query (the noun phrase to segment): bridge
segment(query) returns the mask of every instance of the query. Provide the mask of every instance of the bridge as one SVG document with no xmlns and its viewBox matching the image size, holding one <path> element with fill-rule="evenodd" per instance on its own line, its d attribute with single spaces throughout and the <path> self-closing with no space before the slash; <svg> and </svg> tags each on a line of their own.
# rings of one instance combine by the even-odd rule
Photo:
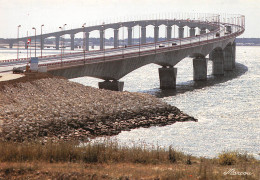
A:
<svg viewBox="0 0 260 180">
<path fill-rule="evenodd" d="M 235 67 L 235 61 L 236 47 L 235 38 L 243 33 L 245 29 L 245 17 L 242 15 L 230 15 L 229 18 L 217 14 L 207 15 L 202 18 L 196 19 L 187 18 L 183 19 L 172 18 L 149 20 L 141 20 L 106 24 L 56 32 L 30 37 L 33 40 L 41 39 L 41 48 L 45 47 L 42 39 L 53 36 L 56 36 L 56 49 L 59 49 L 59 40 L 62 35 L 71 34 L 71 49 L 74 49 L 74 38 L 76 33 L 84 33 L 85 49 L 81 52 L 39 57 L 39 66 L 41 71 L 46 71 L 54 75 L 61 76 L 68 78 L 72 78 L 88 76 L 105 80 L 99 83 L 99 88 L 122 91 L 124 82 L 118 81 L 127 74 L 138 68 L 151 63 L 160 65 L 159 71 L 160 85 L 160 89 L 167 89 L 176 87 L 177 70 L 174 66 L 187 56 L 193 58 L 193 80 L 207 80 L 207 66 L 208 60 L 212 60 L 213 64 L 213 75 L 224 75 L 224 71 L 233 70 Z M 100 33 L 100 50 L 96 51 L 89 51 L 89 33 L 97 29 Z M 105 30 L 110 28 L 114 29 L 114 48 L 104 49 L 104 36 Z M 26 65 L 30 59 L 24 58 L 22 59 L 6 60 L 0 62 L 0 66 Z M 127 45 L 119 47 L 119 37 L 118 32 L 120 27 L 127 27 L 128 32 Z M 154 26 L 154 43 L 146 43 L 146 27 L 149 25 Z M 133 45 L 133 26 L 139 26 L 140 41 L 138 45 Z M 159 41 L 159 25 L 166 25 L 166 41 Z M 16 39 L 11 39 L 7 40 L 11 47 L 15 43 L 19 41 L 27 42 L 28 37 Z M 172 26 L 178 26 L 178 38 L 172 38 Z M 184 38 L 184 27 L 189 27 L 189 36 Z M 195 33 L 197 28 L 200 33 Z"/>
</svg>

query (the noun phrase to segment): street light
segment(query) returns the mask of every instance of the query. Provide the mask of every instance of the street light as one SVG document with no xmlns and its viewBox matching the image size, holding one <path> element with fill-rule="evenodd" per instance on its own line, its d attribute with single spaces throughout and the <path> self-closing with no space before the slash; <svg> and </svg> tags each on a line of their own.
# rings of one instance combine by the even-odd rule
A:
<svg viewBox="0 0 260 180">
<path fill-rule="evenodd" d="M 36 56 L 36 28 L 35 27 L 31 28 L 35 30 L 35 58 Z"/>
<path fill-rule="evenodd" d="M 19 58 L 19 29 L 21 26 L 22 25 L 18 25 L 18 31 L 17 38 L 18 42 L 17 53 L 17 61 Z"/>
<path fill-rule="evenodd" d="M 85 27 L 86 23 L 85 22 L 82 26 L 83 30 L 83 46 L 84 60 L 84 64 L 85 62 L 85 48 L 86 50 L 85 45 L 86 47 L 85 40 L 86 36 L 85 31 Z"/>
<path fill-rule="evenodd" d="M 43 23 L 41 26 L 41 48 L 40 46 L 41 50 L 41 58 L 42 56 L 43 43 L 42 32 L 42 28 L 44 25 Z"/>
<path fill-rule="evenodd" d="M 62 40 L 63 46 L 63 55 L 65 52 L 65 34 L 63 37 L 63 42 Z M 68 24 L 64 24 L 63 27 L 63 31 L 65 31 L 65 26 Z"/>
<path fill-rule="evenodd" d="M 62 41 L 61 42 L 60 41 L 61 47 L 60 46 L 61 49 L 61 66 L 62 64 Z M 61 30 L 62 32 L 62 27 L 59 27 Z M 61 39 L 62 40 L 62 35 L 61 37 L 60 35 Z"/>
</svg>

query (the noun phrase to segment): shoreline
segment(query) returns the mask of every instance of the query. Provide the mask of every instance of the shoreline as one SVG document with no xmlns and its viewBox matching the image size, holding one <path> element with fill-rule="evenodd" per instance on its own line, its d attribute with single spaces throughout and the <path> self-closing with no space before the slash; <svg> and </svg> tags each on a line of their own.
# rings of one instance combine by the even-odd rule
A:
<svg viewBox="0 0 260 180">
<path fill-rule="evenodd" d="M 176 122 L 193 121 L 198 120 L 182 112 L 177 108 L 168 104 L 157 98 L 151 95 L 141 93 L 119 92 L 98 89 L 71 82 L 63 78 L 57 77 L 42 73 L 31 73 L 21 78 L 5 82 L 1 82 L 0 94 L 2 101 L 0 101 L 1 106 L 0 111 L 0 121 L 2 121 L 2 128 L 0 128 L 0 136 L 3 141 L 15 141 L 20 142 L 34 140 L 39 138 L 45 141 L 50 138 L 56 140 L 63 140 L 67 141 L 74 140 L 89 141 L 87 139 L 102 136 L 110 136 L 119 134 L 120 132 L 141 127 L 147 128 L 151 126 L 163 126 L 172 124 Z"/>
</svg>

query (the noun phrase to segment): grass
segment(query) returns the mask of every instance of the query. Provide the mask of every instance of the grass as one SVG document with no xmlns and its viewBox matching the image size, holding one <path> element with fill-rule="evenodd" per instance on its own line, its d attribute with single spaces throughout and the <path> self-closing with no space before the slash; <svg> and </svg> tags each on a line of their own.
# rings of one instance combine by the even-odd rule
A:
<svg viewBox="0 0 260 180">
<path fill-rule="evenodd" d="M 22 143 L 6 142 L 0 142 L 0 178 L 7 179 L 13 177 L 22 179 L 30 177 L 36 179 L 54 178 L 61 179 L 141 179 L 198 179 L 202 180 L 213 179 L 259 179 L 259 170 L 260 166 L 259 161 L 246 153 L 232 152 L 223 152 L 216 158 L 210 159 L 194 157 L 174 150 L 171 146 L 167 149 L 156 147 L 152 149 L 148 149 L 145 145 L 130 147 L 120 146 L 117 142 L 106 141 L 98 143 L 89 143 L 84 146 L 80 146 L 75 142 L 61 142 L 57 143 L 49 142 L 45 144 L 38 142 L 26 142 Z M 238 176 L 224 175 L 223 173 L 232 168 L 239 172 L 252 172 L 251 176 Z"/>
</svg>

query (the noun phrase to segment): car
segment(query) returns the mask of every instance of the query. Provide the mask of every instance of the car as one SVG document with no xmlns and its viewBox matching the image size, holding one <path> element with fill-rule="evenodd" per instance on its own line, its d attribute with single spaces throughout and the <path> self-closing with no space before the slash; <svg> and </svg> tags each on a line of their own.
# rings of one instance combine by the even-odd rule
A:
<svg viewBox="0 0 260 180">
<path fill-rule="evenodd" d="M 220 37 L 220 33 L 218 31 L 216 34 L 216 37 Z"/>
<path fill-rule="evenodd" d="M 177 43 L 172 43 L 172 47 L 173 46 L 177 45 Z"/>
<path fill-rule="evenodd" d="M 25 72 L 25 68 L 23 67 L 14 67 L 13 70 L 13 74 L 17 74 L 24 73 Z"/>
<path fill-rule="evenodd" d="M 160 43 L 159 48 L 165 47 L 165 45 L 161 44 Z"/>
</svg>

